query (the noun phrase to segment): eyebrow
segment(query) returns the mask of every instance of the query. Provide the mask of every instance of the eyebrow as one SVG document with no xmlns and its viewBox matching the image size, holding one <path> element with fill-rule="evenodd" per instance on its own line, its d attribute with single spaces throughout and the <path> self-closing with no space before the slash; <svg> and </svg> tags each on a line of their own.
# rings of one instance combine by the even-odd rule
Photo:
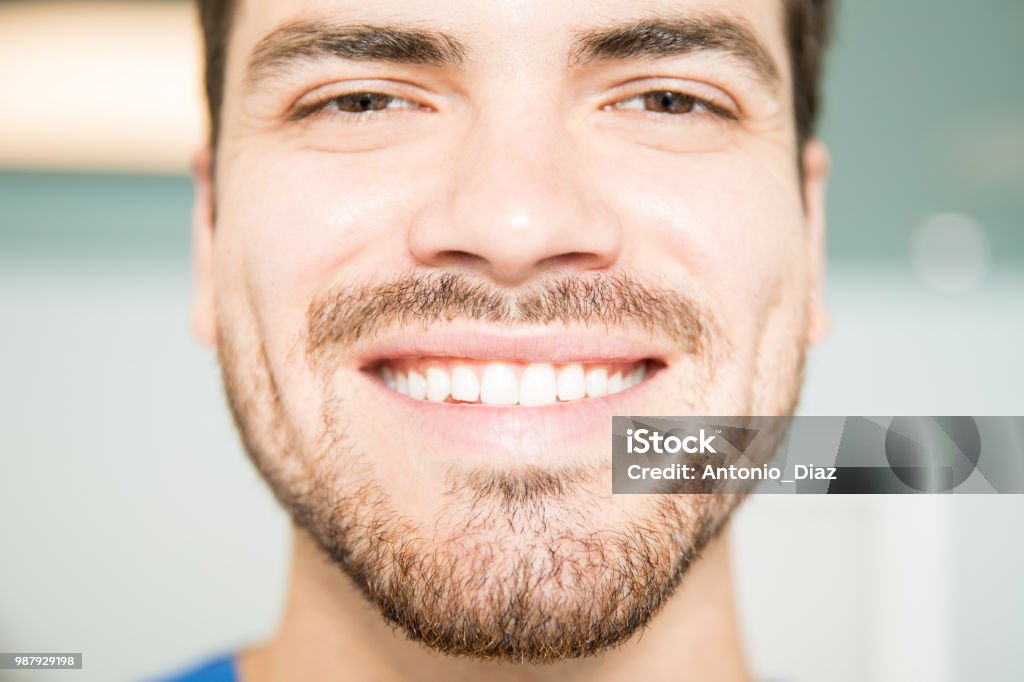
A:
<svg viewBox="0 0 1024 682">
<path fill-rule="evenodd" d="M 265 36 L 252 50 L 247 64 L 245 80 L 250 84 L 299 64 L 327 58 L 445 67 L 460 67 L 465 63 L 468 49 L 461 41 L 447 33 L 408 26 L 367 24 L 339 25 L 323 20 L 299 20 L 282 25 Z M 679 17 L 666 17 L 590 29 L 578 33 L 569 54 L 569 66 L 579 67 L 596 62 L 632 59 L 659 59 L 695 53 L 718 52 L 732 57 L 744 64 L 769 85 L 776 86 L 780 79 L 778 66 L 753 31 L 742 20 L 707 14 L 690 14 Z"/>
<path fill-rule="evenodd" d="M 444 67 L 457 67 L 465 63 L 466 47 L 455 38 L 442 32 L 394 25 L 337 25 L 322 21 L 295 21 L 279 27 L 260 40 L 251 53 L 246 68 L 246 81 L 251 84 L 300 63 L 333 57 L 350 60 L 384 62 Z"/>
<path fill-rule="evenodd" d="M 713 15 L 697 14 L 671 18 L 662 18 L 583 31 L 579 33 L 570 55 L 570 65 L 581 66 L 594 62 L 630 59 L 658 59 L 697 53 L 716 52 L 730 56 L 748 67 L 762 80 L 773 87 L 779 84 L 780 70 L 770 54 L 751 28 L 742 20 Z"/>
</svg>

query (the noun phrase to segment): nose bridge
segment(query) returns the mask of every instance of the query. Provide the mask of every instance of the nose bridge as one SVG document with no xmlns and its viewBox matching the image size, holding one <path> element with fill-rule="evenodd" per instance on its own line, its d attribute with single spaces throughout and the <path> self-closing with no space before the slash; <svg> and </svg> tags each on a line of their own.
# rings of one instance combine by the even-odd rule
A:
<svg viewBox="0 0 1024 682">
<path fill-rule="evenodd" d="M 479 121 L 465 146 L 460 165 L 462 186 L 469 189 L 474 181 L 490 177 L 503 181 L 517 188 L 518 192 L 506 194 L 506 204 L 528 205 L 544 198 L 570 190 L 572 169 L 565 163 L 569 142 L 566 132 L 556 119 L 548 113 L 525 108 L 516 115 L 508 112 L 501 116 Z M 466 199 L 473 199 L 473 194 L 464 193 Z"/>
<path fill-rule="evenodd" d="M 617 227 L 606 211 L 599 210 L 600 202 L 586 191 L 581 165 L 576 161 L 564 120 L 552 106 L 526 106 L 515 108 L 496 107 L 480 112 L 451 160 L 451 183 L 447 203 L 425 223 L 414 226 L 413 250 L 420 260 L 439 265 L 454 253 L 501 282 L 518 282 L 556 265 L 591 268 L 606 265 L 618 251 L 620 238 Z"/>
<path fill-rule="evenodd" d="M 582 203 L 573 169 L 561 159 L 566 140 L 544 122 L 536 119 L 515 121 L 503 118 L 482 123 L 473 134 L 474 139 L 464 149 L 455 196 L 455 217 L 472 231 L 487 239 L 502 239 L 538 245 L 551 241 L 561 231 L 562 223 L 581 218 Z"/>
</svg>

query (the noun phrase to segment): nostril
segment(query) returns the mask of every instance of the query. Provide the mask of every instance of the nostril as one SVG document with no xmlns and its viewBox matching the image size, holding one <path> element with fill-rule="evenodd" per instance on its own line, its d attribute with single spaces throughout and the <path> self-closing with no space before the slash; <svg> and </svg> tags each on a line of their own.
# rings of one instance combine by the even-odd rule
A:
<svg viewBox="0 0 1024 682">
<path fill-rule="evenodd" d="M 588 252 L 571 252 L 548 257 L 538 263 L 538 269 L 549 270 L 569 270 L 584 271 L 598 269 L 608 265 L 608 259 L 596 253 Z"/>
<path fill-rule="evenodd" d="M 436 253 L 432 259 L 432 265 L 440 267 L 480 268 L 482 264 L 486 263 L 486 259 L 481 256 L 467 251 L 459 250 L 443 250 Z"/>
<path fill-rule="evenodd" d="M 502 261 L 494 262 L 486 257 L 464 250 L 448 249 L 434 252 L 426 263 L 433 267 L 475 272 L 489 276 L 504 283 L 518 283 L 544 273 L 585 272 L 600 269 L 608 265 L 609 260 L 596 253 L 580 251 L 553 255 L 530 264 L 522 263 L 511 264 Z"/>
</svg>

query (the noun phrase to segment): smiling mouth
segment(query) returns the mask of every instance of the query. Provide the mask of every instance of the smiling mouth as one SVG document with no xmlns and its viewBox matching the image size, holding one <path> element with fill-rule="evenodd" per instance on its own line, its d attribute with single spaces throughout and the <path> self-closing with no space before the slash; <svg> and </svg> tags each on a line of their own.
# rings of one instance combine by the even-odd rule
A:
<svg viewBox="0 0 1024 682">
<path fill-rule="evenodd" d="M 388 389 L 413 399 L 438 403 L 534 407 L 599 398 L 623 392 L 645 381 L 654 370 L 654 362 L 647 359 L 629 362 L 574 363 L 531 363 L 481 360 L 462 358 L 418 357 L 383 360 L 370 369 Z"/>
</svg>

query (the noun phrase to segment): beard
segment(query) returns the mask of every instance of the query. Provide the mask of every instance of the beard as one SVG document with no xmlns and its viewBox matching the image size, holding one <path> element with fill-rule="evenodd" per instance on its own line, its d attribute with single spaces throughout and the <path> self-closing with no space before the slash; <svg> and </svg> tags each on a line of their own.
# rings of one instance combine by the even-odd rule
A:
<svg viewBox="0 0 1024 682">
<path fill-rule="evenodd" d="M 439 277 L 410 276 L 382 285 L 331 291 L 310 304 L 304 337 L 308 363 L 322 379 L 318 434 L 305 438 L 289 417 L 257 325 L 219 313 L 218 352 L 228 402 L 248 454 L 285 509 L 392 624 L 412 639 L 444 654 L 521 663 L 547 663 L 597 654 L 630 638 L 652 620 L 741 500 L 740 495 L 648 495 L 628 513 L 612 518 L 606 513 L 611 501 L 611 461 L 546 467 L 530 466 L 446 470 L 439 504 L 428 522 L 408 517 L 373 468 L 371 455 L 354 435 L 358 427 L 352 398 L 335 393 L 327 379 L 339 347 L 403 325 L 441 323 L 458 318 L 505 323 L 569 322 L 620 327 L 628 325 L 666 332 L 703 360 L 710 380 L 717 360 L 710 350 L 726 345 L 715 336 L 713 319 L 679 294 L 621 277 L 559 278 L 514 298 L 455 274 Z M 795 403 L 799 385 L 790 372 L 789 410 Z M 803 345 L 795 347 L 796 376 L 803 363 Z M 418 452 L 384 453 L 414 459 Z"/>
</svg>

